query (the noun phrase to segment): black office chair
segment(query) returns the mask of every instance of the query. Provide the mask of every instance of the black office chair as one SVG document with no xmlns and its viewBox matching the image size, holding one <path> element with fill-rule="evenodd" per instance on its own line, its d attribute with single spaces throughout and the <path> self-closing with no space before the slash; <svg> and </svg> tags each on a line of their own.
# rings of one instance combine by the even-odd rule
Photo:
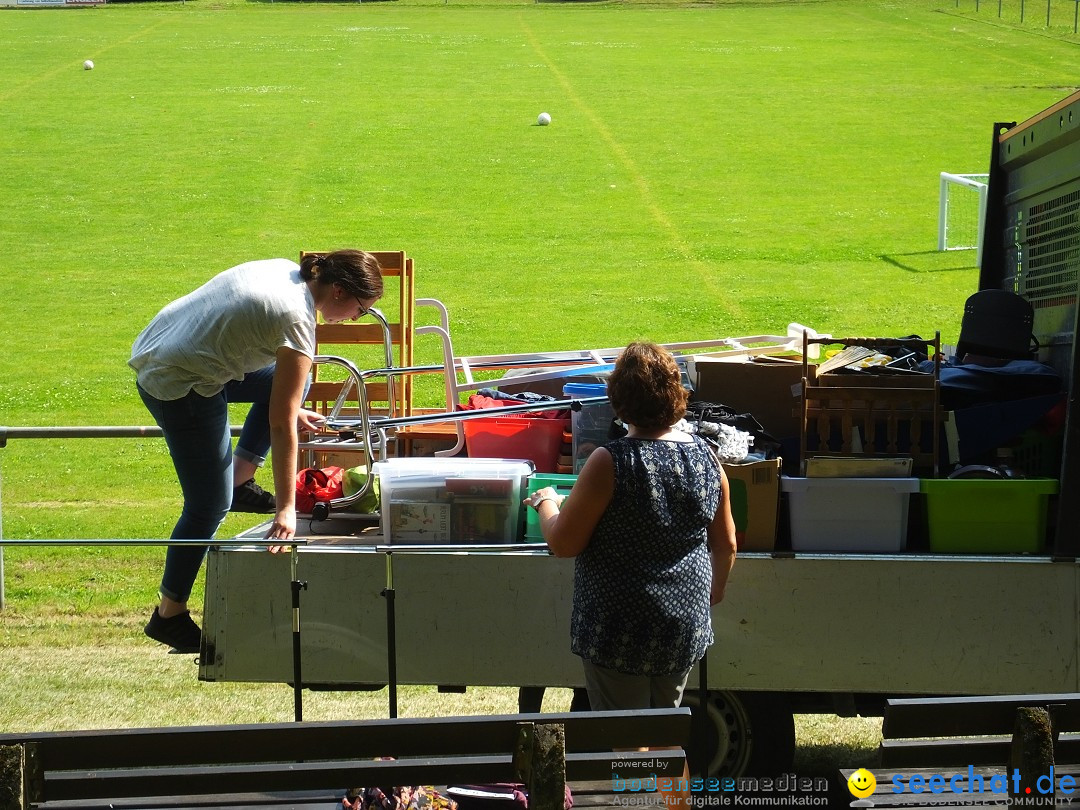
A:
<svg viewBox="0 0 1080 810">
<path fill-rule="evenodd" d="M 984 289 L 970 296 L 966 302 L 955 356 L 961 360 L 968 354 L 1005 360 L 1032 360 L 1040 345 L 1033 334 L 1033 308 L 1029 302 L 1015 293 L 998 289 Z"/>
</svg>

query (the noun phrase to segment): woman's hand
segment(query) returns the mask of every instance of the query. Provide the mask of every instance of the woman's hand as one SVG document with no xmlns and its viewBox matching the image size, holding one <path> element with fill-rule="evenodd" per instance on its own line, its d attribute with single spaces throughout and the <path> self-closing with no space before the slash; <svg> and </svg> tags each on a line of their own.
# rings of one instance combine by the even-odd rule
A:
<svg viewBox="0 0 1080 810">
<path fill-rule="evenodd" d="M 268 550 L 272 553 L 278 553 L 285 550 L 291 545 L 290 541 L 294 539 L 296 524 L 296 513 L 294 508 L 286 508 L 280 510 L 276 513 L 273 523 L 265 536 L 269 540 L 280 542 L 268 546 Z"/>
<path fill-rule="evenodd" d="M 565 496 L 560 495 L 553 487 L 544 487 L 523 500 L 523 504 L 539 510 L 540 504 L 546 501 L 552 501 L 557 508 L 561 507 Z"/>
<path fill-rule="evenodd" d="M 322 428 L 326 421 L 324 416 L 314 411 L 301 408 L 298 413 L 297 420 L 297 427 L 298 431 L 304 431 L 317 432 Z"/>
</svg>

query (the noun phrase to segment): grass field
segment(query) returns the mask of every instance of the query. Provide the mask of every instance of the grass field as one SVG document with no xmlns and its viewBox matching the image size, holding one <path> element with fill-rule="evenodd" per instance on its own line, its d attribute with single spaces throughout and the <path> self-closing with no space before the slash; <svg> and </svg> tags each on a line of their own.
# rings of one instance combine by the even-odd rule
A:
<svg viewBox="0 0 1080 810">
<path fill-rule="evenodd" d="M 146 424 L 126 362 L 133 337 L 162 305 L 238 261 L 338 246 L 404 249 L 417 260 L 418 293 L 446 301 L 459 354 L 621 345 L 637 337 L 669 341 L 773 331 L 794 320 L 834 333 L 957 335 L 963 302 L 978 282 L 973 253 L 935 253 L 938 172 L 986 172 L 994 122 L 1026 119 L 1074 90 L 1080 64 L 1069 2 L 1054 0 L 1055 23 L 1045 29 L 1034 10 L 1021 26 L 1015 7 L 933 0 L 819 0 L 815 2 L 248 2 L 193 0 L 185 3 L 127 3 L 86 10 L 0 10 L 0 240 L 7 266 L 0 278 L 0 425 Z M 154 549 L 64 551 L 9 548 L 4 556 L 7 606 L 1 617 L 3 726 L 12 729 L 223 720 L 288 719 L 288 689 L 196 683 L 189 662 L 165 658 L 141 643 L 140 622 L 155 597 L 161 551 Z M 176 486 L 163 445 L 157 440 L 24 441 L 0 449 L 4 537 L 166 537 L 178 511 Z M 824 727 L 814 718 L 799 719 L 804 756 L 873 746 L 876 732 L 864 720 Z M 317 697 L 316 716 L 380 713 L 379 696 Z M 413 711 L 449 711 L 458 705 L 420 690 Z M 512 699 L 497 691 L 476 698 L 477 711 Z M 548 128 L 533 125 L 541 110 L 554 118 Z M 224 534 L 247 525 L 233 516 Z"/>
</svg>

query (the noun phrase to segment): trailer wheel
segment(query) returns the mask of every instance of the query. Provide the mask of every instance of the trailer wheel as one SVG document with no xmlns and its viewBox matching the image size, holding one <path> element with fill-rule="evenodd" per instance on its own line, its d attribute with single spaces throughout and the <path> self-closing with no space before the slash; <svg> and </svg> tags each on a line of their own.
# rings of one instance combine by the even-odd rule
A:
<svg viewBox="0 0 1080 810">
<path fill-rule="evenodd" d="M 774 776 L 785 772 L 791 767 L 795 745 L 794 720 L 788 701 L 783 694 L 721 691 L 709 691 L 705 702 L 707 775 L 712 776 Z M 682 704 L 691 708 L 694 718 L 688 753 L 691 771 L 696 773 L 700 760 L 700 713 L 702 709 L 698 691 L 686 690 Z"/>
</svg>

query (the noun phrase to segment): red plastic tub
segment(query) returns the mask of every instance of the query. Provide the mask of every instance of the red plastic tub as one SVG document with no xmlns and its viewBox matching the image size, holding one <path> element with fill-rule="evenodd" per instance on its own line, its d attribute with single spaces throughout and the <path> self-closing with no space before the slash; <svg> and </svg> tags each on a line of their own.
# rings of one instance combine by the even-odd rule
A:
<svg viewBox="0 0 1080 810">
<path fill-rule="evenodd" d="M 563 431 L 569 428 L 569 420 L 561 419 L 498 417 L 485 417 L 462 421 L 468 457 L 515 459 L 526 459 L 532 461 L 537 472 L 555 472 L 563 439 Z"/>
</svg>

